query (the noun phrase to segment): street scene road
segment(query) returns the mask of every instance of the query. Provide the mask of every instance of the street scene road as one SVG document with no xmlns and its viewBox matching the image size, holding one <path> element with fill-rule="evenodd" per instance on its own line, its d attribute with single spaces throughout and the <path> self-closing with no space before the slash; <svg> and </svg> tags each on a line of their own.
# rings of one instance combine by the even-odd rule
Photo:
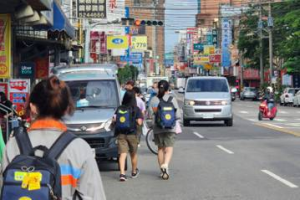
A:
<svg viewBox="0 0 300 200">
<path fill-rule="evenodd" d="M 226 199 L 235 200 L 281 200 L 285 199 L 292 200 L 299 199 L 300 192 L 299 188 L 300 184 L 300 152 L 299 148 L 300 140 L 296 135 L 300 133 L 297 123 L 300 109 L 285 107 L 279 107 L 279 115 L 273 122 L 265 120 L 259 123 L 257 116 L 259 102 L 245 101 L 236 100 L 233 104 L 234 120 L 234 127 L 227 127 L 221 122 L 201 122 L 193 123 L 188 127 L 184 127 L 183 133 L 178 135 L 174 151 L 174 156 L 170 168 L 170 178 L 167 182 L 160 179 L 156 156 L 151 153 L 143 141 L 139 150 L 139 168 L 141 172 L 137 179 L 130 179 L 125 183 L 118 182 L 118 171 L 101 171 L 107 199 L 183 199 L 222 200 Z M 183 94 L 173 93 L 182 104 Z"/>
</svg>

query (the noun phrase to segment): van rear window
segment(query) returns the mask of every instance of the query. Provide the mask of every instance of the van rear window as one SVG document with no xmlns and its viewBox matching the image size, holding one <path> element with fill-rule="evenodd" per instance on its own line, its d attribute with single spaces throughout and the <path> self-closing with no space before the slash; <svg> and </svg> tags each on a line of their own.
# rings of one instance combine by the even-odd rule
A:
<svg viewBox="0 0 300 200">
<path fill-rule="evenodd" d="M 189 80 L 186 92 L 227 92 L 229 91 L 227 83 L 227 81 L 223 79 L 193 79 Z"/>
</svg>

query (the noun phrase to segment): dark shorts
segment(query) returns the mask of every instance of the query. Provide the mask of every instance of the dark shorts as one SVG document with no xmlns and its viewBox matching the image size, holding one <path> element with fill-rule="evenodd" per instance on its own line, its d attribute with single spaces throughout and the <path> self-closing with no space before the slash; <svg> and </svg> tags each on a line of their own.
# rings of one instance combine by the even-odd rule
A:
<svg viewBox="0 0 300 200">
<path fill-rule="evenodd" d="M 168 132 L 166 133 L 162 133 L 154 134 L 154 141 L 156 145 L 160 148 L 165 147 L 173 147 L 175 143 L 175 133 L 172 133 Z"/>
<path fill-rule="evenodd" d="M 119 134 L 117 139 L 118 143 L 118 150 L 119 154 L 124 153 L 128 153 L 128 152 L 132 153 L 136 153 L 138 148 L 138 138 L 136 134 L 128 135 L 123 134 Z"/>
</svg>

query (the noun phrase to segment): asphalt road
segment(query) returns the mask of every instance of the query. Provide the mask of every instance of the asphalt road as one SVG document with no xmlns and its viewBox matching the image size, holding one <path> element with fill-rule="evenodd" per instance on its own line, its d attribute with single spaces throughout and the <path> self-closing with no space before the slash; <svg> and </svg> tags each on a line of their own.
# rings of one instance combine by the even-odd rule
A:
<svg viewBox="0 0 300 200">
<path fill-rule="evenodd" d="M 204 200 L 300 200 L 300 141 L 296 134 L 300 134 L 299 117 L 300 108 L 279 107 L 278 119 L 271 122 L 266 120 L 259 122 L 257 118 L 258 102 L 245 101 L 241 102 L 237 100 L 234 104 L 234 127 L 225 127 L 222 122 L 204 123 L 193 124 L 189 127 L 184 127 L 184 132 L 177 136 L 174 155 L 170 168 L 170 178 L 167 182 L 159 179 L 159 168 L 155 157 L 147 148 L 143 141 L 139 152 L 139 168 L 141 172 L 137 179 L 130 179 L 124 183 L 118 181 L 119 171 L 101 171 L 106 194 L 108 200 L 151 200 L 155 199 L 170 200 L 183 200 L 187 199 Z M 178 99 L 182 104 L 182 94 L 174 93 Z M 129 167 L 128 176 L 131 168 Z"/>
</svg>

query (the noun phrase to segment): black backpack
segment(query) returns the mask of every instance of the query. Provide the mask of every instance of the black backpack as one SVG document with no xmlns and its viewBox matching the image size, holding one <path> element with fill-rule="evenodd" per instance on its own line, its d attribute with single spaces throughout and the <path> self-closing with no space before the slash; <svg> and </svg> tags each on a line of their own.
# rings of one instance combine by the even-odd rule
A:
<svg viewBox="0 0 300 200">
<path fill-rule="evenodd" d="M 121 134 L 127 134 L 132 132 L 135 131 L 135 113 L 132 107 L 123 106 L 119 106 L 116 112 L 116 122 L 115 129 L 116 133 Z"/>
<path fill-rule="evenodd" d="M 156 113 L 155 117 L 155 121 L 157 126 L 163 129 L 172 129 L 175 127 L 176 121 L 176 110 L 172 102 L 173 98 L 173 97 L 170 96 L 167 102 L 163 98 L 159 99 L 160 101 L 158 105 L 157 113 Z"/>
<path fill-rule="evenodd" d="M 50 149 L 41 145 L 33 148 L 25 128 L 22 127 L 15 129 L 15 135 L 18 146 L 20 150 L 20 155 L 17 155 L 6 168 L 3 174 L 3 185 L 0 200 L 62 200 L 61 172 L 57 160 L 66 147 L 77 137 L 71 133 L 65 132 L 57 139 Z M 43 152 L 43 157 L 36 156 L 35 153 L 38 149 Z"/>
</svg>

